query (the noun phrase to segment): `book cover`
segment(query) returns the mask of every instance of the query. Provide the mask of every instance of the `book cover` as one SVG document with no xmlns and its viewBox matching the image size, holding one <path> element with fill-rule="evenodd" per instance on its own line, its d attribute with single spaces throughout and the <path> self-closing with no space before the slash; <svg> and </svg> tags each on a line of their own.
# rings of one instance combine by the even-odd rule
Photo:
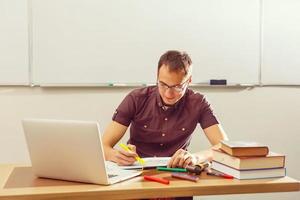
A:
<svg viewBox="0 0 300 200">
<path fill-rule="evenodd" d="M 286 174 L 286 169 L 284 168 L 276 168 L 260 169 L 242 170 L 238 170 L 218 162 L 214 161 L 212 163 L 212 167 L 213 169 L 228 175 L 230 175 L 236 178 L 241 180 L 248 179 L 254 179 L 269 178 L 273 178 L 284 177 Z"/>
<path fill-rule="evenodd" d="M 225 140 L 221 141 L 221 146 L 220 148 L 225 152 L 233 156 L 265 156 L 269 153 L 269 149 L 266 145 L 255 142 L 243 141 L 223 141 Z"/>
<path fill-rule="evenodd" d="M 280 168 L 285 166 L 285 155 L 272 152 L 268 152 L 270 153 L 264 157 L 262 156 L 254 157 L 256 156 L 246 157 L 238 157 L 232 156 L 220 150 L 213 150 L 213 160 L 223 164 L 239 170 L 242 169 L 255 169 L 276 168 Z"/>
</svg>

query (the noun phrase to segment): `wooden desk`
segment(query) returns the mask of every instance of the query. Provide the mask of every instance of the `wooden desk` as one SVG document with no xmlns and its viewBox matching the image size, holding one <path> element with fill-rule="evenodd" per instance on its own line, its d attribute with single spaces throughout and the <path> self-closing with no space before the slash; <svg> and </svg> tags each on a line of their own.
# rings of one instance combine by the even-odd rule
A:
<svg viewBox="0 0 300 200">
<path fill-rule="evenodd" d="M 232 194 L 259 193 L 300 191 L 300 182 L 288 177 L 272 179 L 249 180 L 225 179 L 212 176 L 207 176 L 204 172 L 200 177 L 200 179 L 197 183 L 171 178 L 169 173 L 152 170 L 145 171 L 144 174 L 150 175 L 157 174 L 157 176 L 166 178 L 170 180 L 170 185 L 166 185 L 154 182 L 144 181 L 141 176 L 119 183 L 109 186 L 103 186 L 97 185 L 46 179 L 36 178 L 32 173 L 31 167 L 26 166 L 6 165 L 0 165 L 0 200 L 36 200 L 65 199 L 80 200 L 118 199 L 133 199 L 148 198 L 163 197 L 213 195 Z"/>
</svg>

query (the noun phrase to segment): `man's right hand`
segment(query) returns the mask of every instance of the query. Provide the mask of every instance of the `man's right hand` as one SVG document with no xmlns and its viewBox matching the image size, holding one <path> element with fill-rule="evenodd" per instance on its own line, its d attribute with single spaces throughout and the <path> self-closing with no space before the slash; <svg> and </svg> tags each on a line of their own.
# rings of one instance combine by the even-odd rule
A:
<svg viewBox="0 0 300 200">
<path fill-rule="evenodd" d="M 135 145 L 128 144 L 127 146 L 132 150 L 128 151 L 127 151 L 121 148 L 119 149 L 112 149 L 109 160 L 110 160 L 117 163 L 118 165 L 123 166 L 131 165 L 137 160 L 134 158 L 138 156 L 138 154 L 136 153 L 136 149 Z"/>
</svg>

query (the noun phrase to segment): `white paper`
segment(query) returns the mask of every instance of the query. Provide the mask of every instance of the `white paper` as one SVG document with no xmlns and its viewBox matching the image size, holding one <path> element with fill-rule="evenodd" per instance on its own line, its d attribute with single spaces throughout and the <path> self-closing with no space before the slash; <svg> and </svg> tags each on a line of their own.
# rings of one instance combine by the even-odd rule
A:
<svg viewBox="0 0 300 200">
<path fill-rule="evenodd" d="M 149 158 L 144 158 L 142 159 L 146 162 L 144 163 L 146 164 L 142 165 L 136 161 L 133 165 L 127 166 L 119 166 L 115 163 L 108 161 L 105 162 L 109 162 L 109 165 L 113 165 L 117 166 L 122 169 L 137 169 L 148 168 L 152 168 L 162 166 L 167 166 L 168 162 L 169 161 L 171 157 L 147 157 Z"/>
</svg>

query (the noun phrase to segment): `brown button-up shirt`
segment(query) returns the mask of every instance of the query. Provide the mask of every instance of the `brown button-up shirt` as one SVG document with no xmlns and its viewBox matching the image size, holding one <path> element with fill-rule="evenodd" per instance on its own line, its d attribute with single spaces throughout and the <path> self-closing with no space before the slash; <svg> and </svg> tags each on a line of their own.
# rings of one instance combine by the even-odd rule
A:
<svg viewBox="0 0 300 200">
<path fill-rule="evenodd" d="M 156 86 L 152 86 L 133 90 L 133 91 L 128 94 L 116 110 L 112 119 L 117 122 L 126 126 L 131 124 L 130 131 L 130 138 L 128 143 L 136 145 L 138 154 L 143 157 L 164 156 L 172 156 L 179 148 L 187 149 L 190 143 L 191 136 L 197 125 L 199 123 L 203 129 L 215 124 L 218 124 L 218 121 L 213 113 L 211 106 L 206 100 L 204 96 L 189 89 L 188 89 L 183 97 L 174 105 L 168 108 L 164 106 Z"/>
</svg>

